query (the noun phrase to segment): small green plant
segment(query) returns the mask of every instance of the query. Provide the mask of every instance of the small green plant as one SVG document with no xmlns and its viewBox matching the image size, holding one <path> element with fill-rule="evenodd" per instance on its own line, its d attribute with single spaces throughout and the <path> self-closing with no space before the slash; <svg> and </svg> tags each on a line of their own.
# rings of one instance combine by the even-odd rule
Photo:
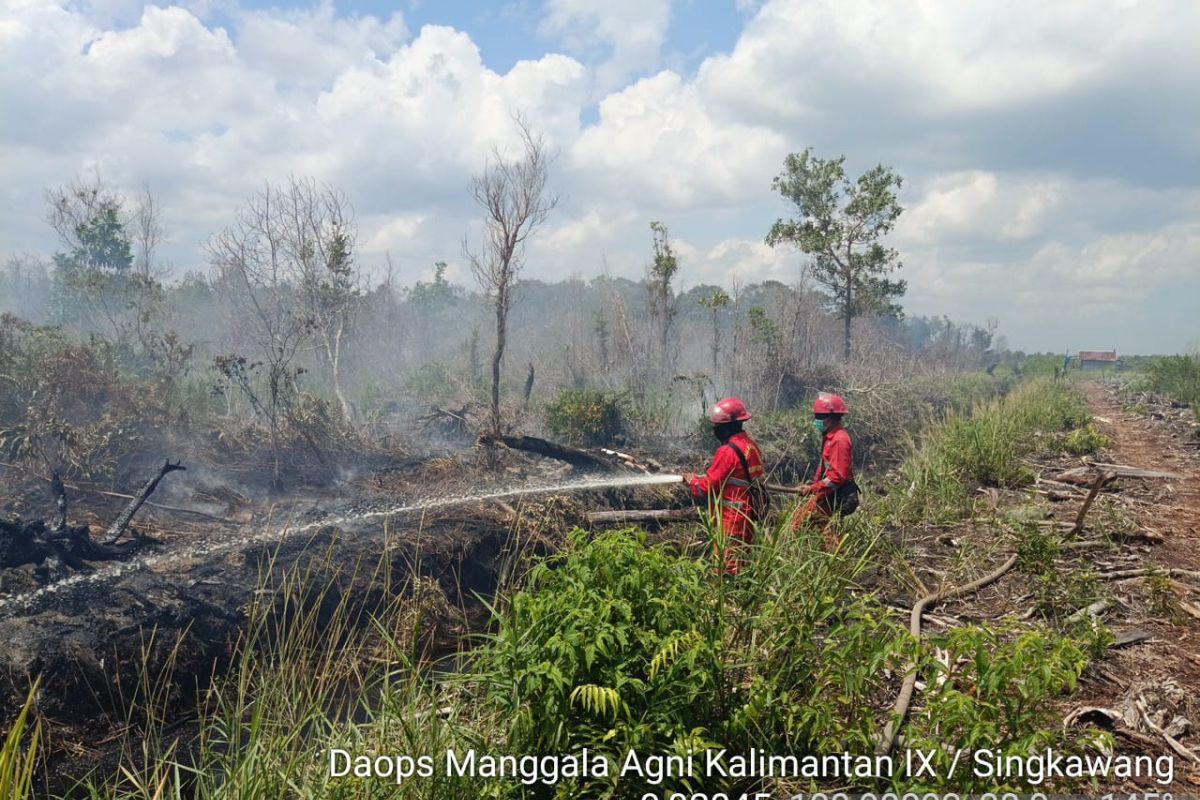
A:
<svg viewBox="0 0 1200 800">
<path fill-rule="evenodd" d="M 1055 560 L 1061 551 L 1061 540 L 1055 535 L 1041 528 L 1035 520 L 1021 525 L 1017 532 L 1017 552 L 1021 569 L 1030 575 L 1042 575 L 1053 571 Z"/>
<path fill-rule="evenodd" d="M 561 392 L 555 402 L 548 407 L 546 414 L 547 425 L 554 434 L 572 444 L 593 446 L 611 443 L 615 437 L 624 433 L 624 423 L 618 399 L 613 393 L 592 389 L 568 389 Z"/>
<path fill-rule="evenodd" d="M 1116 639 L 1111 630 L 1097 617 L 1090 615 L 1085 615 L 1069 632 L 1080 645 L 1089 659 L 1094 661 L 1103 657 L 1108 649 L 1115 643 Z"/>
<path fill-rule="evenodd" d="M 940 775 L 947 775 L 956 750 L 970 752 L 991 751 L 1000 755 L 1025 755 L 1048 747 L 1065 754 L 1089 745 L 1094 737 L 1063 732 L 1052 700 L 1073 689 L 1088 660 L 1087 652 L 1073 639 L 1043 628 L 1020 631 L 970 626 L 930 639 L 924 650 L 923 671 L 929 678 L 923 709 L 914 715 L 907 730 L 906 746 L 936 752 Z M 1029 779 L 995 780 L 968 769 L 954 778 L 954 790 L 972 792 L 1030 788 Z M 904 786 L 913 790 L 941 788 L 937 782 L 918 787 L 907 779 Z"/>
<path fill-rule="evenodd" d="M 698 561 L 646 543 L 645 535 L 634 531 L 609 532 L 589 541 L 585 532 L 575 531 L 565 551 L 534 568 L 527 585 L 498 616 L 498 630 L 484 645 L 467 679 L 478 683 L 485 705 L 504 721 L 507 752 L 572 752 L 584 747 L 618 762 L 628 750 L 668 754 L 715 746 L 742 752 L 753 746 L 776 752 L 818 752 L 868 746 L 876 722 L 871 698 L 882 689 L 884 667 L 895 662 L 900 633 L 874 599 L 849 595 L 858 560 L 829 557 L 809 538 L 764 536 L 763 544 L 751 546 L 746 569 L 731 582 L 720 577 L 709 557 Z M 611 794 L 611 782 L 601 779 L 579 787 L 588 796 Z M 735 780 L 721 790 L 747 790 L 752 782 Z M 669 785 L 697 789 L 684 778 Z M 634 789 L 624 781 L 621 792 Z"/>
<path fill-rule="evenodd" d="M 1095 430 L 1091 423 L 1070 432 L 1066 437 L 1063 444 L 1063 449 L 1067 452 L 1074 455 L 1087 455 L 1109 446 L 1110 442 L 1109 438 Z"/>
<path fill-rule="evenodd" d="M 1147 594 L 1147 607 L 1150 612 L 1164 621 L 1172 623 L 1178 622 L 1182 615 L 1182 611 L 1169 574 L 1166 571 L 1151 567 L 1144 578 L 1144 583 Z"/>
<path fill-rule="evenodd" d="M 1055 618 L 1066 616 L 1097 601 L 1100 597 L 1098 576 L 1092 568 L 1084 568 L 1060 572 L 1052 570 L 1044 572 L 1038 576 L 1034 589 L 1034 606 L 1044 617 Z"/>
</svg>

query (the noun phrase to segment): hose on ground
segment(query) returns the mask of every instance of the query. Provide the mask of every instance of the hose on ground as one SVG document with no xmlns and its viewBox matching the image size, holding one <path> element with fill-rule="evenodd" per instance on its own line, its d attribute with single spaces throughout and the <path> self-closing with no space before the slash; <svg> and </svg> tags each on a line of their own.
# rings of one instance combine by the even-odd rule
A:
<svg viewBox="0 0 1200 800">
<path fill-rule="evenodd" d="M 919 599 L 912 608 L 910 618 L 910 632 L 919 642 L 921 634 L 921 626 L 922 616 L 927 608 L 945 600 L 975 592 L 993 583 L 1013 568 L 1018 560 L 1018 554 L 1012 554 L 1002 565 L 992 572 L 976 580 L 961 586 L 944 589 L 929 594 Z M 889 719 L 884 729 L 876 749 L 876 755 L 888 755 L 893 748 L 899 726 L 906 718 L 917 678 L 919 659 L 915 656 L 908 666 L 906 674 Z"/>
</svg>

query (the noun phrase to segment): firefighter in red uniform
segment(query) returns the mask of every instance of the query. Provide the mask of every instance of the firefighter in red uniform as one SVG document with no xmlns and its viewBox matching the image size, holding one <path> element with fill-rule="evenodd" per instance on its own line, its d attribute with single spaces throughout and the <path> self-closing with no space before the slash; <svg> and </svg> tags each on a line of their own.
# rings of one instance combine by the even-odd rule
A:
<svg viewBox="0 0 1200 800">
<path fill-rule="evenodd" d="M 852 444 L 849 434 L 842 425 L 842 417 L 849 412 L 842 396 L 821 392 L 813 403 L 814 426 L 823 436 L 821 461 L 811 485 L 801 487 L 801 493 L 809 496 L 809 501 L 798 510 L 793 520 L 793 531 L 810 521 L 821 523 L 826 549 L 833 551 L 841 544 L 829 529 L 828 522 L 833 515 L 853 513 L 858 503 L 858 488 L 853 479 Z"/>
<path fill-rule="evenodd" d="M 742 429 L 743 423 L 752 417 L 740 398 L 730 397 L 720 400 L 711 410 L 709 418 L 713 425 L 713 434 L 721 443 L 716 450 L 712 464 L 704 475 L 684 474 L 683 479 L 696 499 L 707 497 L 713 517 L 720 520 L 721 528 L 727 540 L 725 550 L 716 555 L 724 562 L 726 574 L 736 575 L 742 562 L 735 551 L 753 541 L 754 511 L 751 500 L 750 481 L 762 479 L 764 472 L 760 449 Z"/>
</svg>

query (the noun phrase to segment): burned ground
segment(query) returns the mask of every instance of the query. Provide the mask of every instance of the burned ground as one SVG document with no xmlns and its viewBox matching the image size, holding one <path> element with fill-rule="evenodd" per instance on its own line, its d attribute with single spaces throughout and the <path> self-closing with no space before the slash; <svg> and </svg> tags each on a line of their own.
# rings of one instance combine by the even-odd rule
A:
<svg viewBox="0 0 1200 800">
<path fill-rule="evenodd" d="M 0 638 L 9 645 L 0 654 L 0 719 L 11 719 L 22 703 L 31 678 L 41 675 L 38 708 L 50 731 L 49 774 L 76 777 L 113 763 L 137 729 L 149 677 L 165 699 L 159 706 L 185 732 L 213 678 L 228 669 L 243 633 L 249 604 L 288 574 L 301 573 L 322 590 L 320 603 L 332 609 L 346 600 L 363 630 L 392 592 L 415 594 L 436 586 L 441 612 L 423 621 L 420 651 L 429 658 L 452 652 L 469 631 L 487 623 L 486 606 L 505 570 L 516 570 L 530 556 L 555 549 L 558 537 L 585 520 L 584 509 L 687 504 L 683 492 L 661 488 L 603 488 L 571 495 L 539 494 L 473 501 L 469 498 L 526 485 L 553 485 L 576 476 L 568 465 L 508 451 L 499 471 L 481 469 L 476 454 L 469 452 L 395 461 L 331 488 L 308 490 L 298 496 L 254 500 L 207 474 L 191 488 L 182 480 L 145 507 L 134 524 L 143 548 L 122 561 L 85 563 L 54 578 L 33 562 L 0 571 Z M 71 514 L 97 537 L 126 501 L 120 497 L 73 491 Z M 35 476 L 10 472 L 14 477 L 6 509 L 11 520 L 49 508 L 44 484 Z M 56 793 L 69 788 L 64 778 L 43 788 Z M 179 513 L 184 506 L 204 513 Z"/>
</svg>

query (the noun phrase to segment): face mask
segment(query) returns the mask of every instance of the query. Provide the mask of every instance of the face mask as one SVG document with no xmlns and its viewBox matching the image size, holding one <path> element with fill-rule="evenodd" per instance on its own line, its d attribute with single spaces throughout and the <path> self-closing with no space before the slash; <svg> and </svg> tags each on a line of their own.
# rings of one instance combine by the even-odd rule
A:
<svg viewBox="0 0 1200 800">
<path fill-rule="evenodd" d="M 826 420 L 820 419 L 813 419 L 813 426 L 818 432 L 823 434 L 826 429 Z"/>
</svg>

